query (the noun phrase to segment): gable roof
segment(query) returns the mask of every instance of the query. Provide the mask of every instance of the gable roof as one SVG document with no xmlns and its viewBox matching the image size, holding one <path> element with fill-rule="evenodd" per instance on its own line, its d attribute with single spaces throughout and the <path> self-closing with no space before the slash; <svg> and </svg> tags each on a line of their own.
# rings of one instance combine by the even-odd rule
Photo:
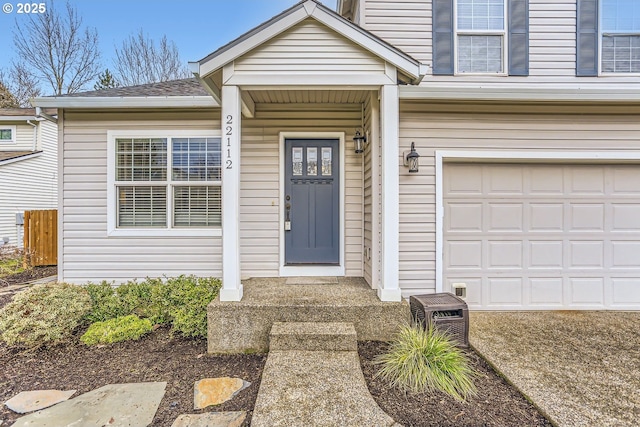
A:
<svg viewBox="0 0 640 427">
<path fill-rule="evenodd" d="M 302 0 L 302 1 L 229 43 L 223 46 L 199 61 L 190 63 L 191 71 L 200 78 L 205 78 L 229 63 L 297 24 L 308 18 L 312 18 L 326 26 L 396 67 L 417 83 L 426 72 L 426 66 L 402 51 L 376 36 L 370 32 L 352 23 L 316 0 Z"/>
</svg>

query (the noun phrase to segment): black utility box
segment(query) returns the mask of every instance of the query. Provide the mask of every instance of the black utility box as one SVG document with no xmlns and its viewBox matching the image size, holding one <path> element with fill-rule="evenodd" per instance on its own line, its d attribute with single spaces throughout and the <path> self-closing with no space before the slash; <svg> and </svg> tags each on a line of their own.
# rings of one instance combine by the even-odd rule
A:
<svg viewBox="0 0 640 427">
<path fill-rule="evenodd" d="M 469 347 L 468 335 L 469 323 L 468 310 L 466 302 L 460 298 L 450 293 L 437 293 L 433 294 L 418 295 L 410 297 L 410 307 L 412 318 L 415 323 L 424 325 L 425 328 L 432 324 L 436 328 L 447 333 L 458 342 L 460 346 Z"/>
</svg>

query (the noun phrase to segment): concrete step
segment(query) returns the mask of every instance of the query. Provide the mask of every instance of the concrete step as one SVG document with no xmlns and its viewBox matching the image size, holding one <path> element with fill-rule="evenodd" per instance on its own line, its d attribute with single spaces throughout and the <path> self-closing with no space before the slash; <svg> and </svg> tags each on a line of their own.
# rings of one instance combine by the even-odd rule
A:
<svg viewBox="0 0 640 427">
<path fill-rule="evenodd" d="M 271 329 L 269 340 L 269 347 L 270 351 L 284 351 L 289 350 L 312 351 L 357 351 L 357 337 L 355 328 L 352 323 L 342 322 L 274 322 Z"/>
</svg>

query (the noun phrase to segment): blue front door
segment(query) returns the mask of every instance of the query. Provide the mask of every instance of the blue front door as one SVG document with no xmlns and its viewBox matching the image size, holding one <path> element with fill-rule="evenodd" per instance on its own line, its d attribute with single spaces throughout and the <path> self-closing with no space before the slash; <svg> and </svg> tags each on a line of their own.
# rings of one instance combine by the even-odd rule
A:
<svg viewBox="0 0 640 427">
<path fill-rule="evenodd" d="M 339 139 L 285 139 L 285 154 L 285 265 L 311 264 L 338 265 L 340 260 L 339 206 L 340 202 L 339 191 L 340 184 L 339 155 Z"/>
</svg>

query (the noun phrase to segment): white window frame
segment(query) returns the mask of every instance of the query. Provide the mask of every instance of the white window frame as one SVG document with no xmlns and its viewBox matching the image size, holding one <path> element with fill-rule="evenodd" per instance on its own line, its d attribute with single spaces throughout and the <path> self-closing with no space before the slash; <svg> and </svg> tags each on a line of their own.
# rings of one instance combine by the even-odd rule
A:
<svg viewBox="0 0 640 427">
<path fill-rule="evenodd" d="M 10 140 L 0 139 L 0 145 L 15 145 L 17 144 L 16 131 L 17 127 L 14 125 L 0 125 L 0 130 L 10 130 L 11 132 L 11 138 Z"/>
<path fill-rule="evenodd" d="M 107 131 L 107 237 L 169 237 L 173 236 L 180 237 L 222 237 L 222 226 L 210 227 L 173 227 L 173 186 L 170 178 L 172 161 L 172 146 L 171 139 L 178 138 L 221 138 L 221 130 L 203 130 L 199 131 L 169 130 L 113 130 Z M 155 186 L 154 185 L 167 187 L 167 228 L 117 228 L 116 157 L 116 141 L 120 138 L 167 138 L 167 181 L 132 181 L 133 185 Z M 213 185 L 222 187 L 222 181 L 207 181 L 203 182 L 183 181 L 184 186 L 209 186 Z"/>
<path fill-rule="evenodd" d="M 503 0 L 503 19 L 504 21 L 503 30 L 458 30 L 458 0 L 453 0 L 453 7 L 454 51 L 454 75 L 467 76 L 508 76 L 508 29 L 507 0 Z M 460 35 L 467 36 L 479 35 L 480 36 L 502 36 L 502 71 L 498 73 L 468 72 L 460 72 L 458 68 L 458 39 Z"/>
<path fill-rule="evenodd" d="M 614 72 L 604 72 L 602 65 L 602 53 L 603 37 L 606 35 L 617 35 L 621 36 L 630 35 L 635 35 L 640 36 L 640 31 L 636 33 L 630 32 L 607 32 L 603 31 L 603 1 L 599 0 L 598 3 L 598 74 L 601 76 L 632 77 L 636 77 L 640 76 L 640 72 L 636 73 Z"/>
</svg>

